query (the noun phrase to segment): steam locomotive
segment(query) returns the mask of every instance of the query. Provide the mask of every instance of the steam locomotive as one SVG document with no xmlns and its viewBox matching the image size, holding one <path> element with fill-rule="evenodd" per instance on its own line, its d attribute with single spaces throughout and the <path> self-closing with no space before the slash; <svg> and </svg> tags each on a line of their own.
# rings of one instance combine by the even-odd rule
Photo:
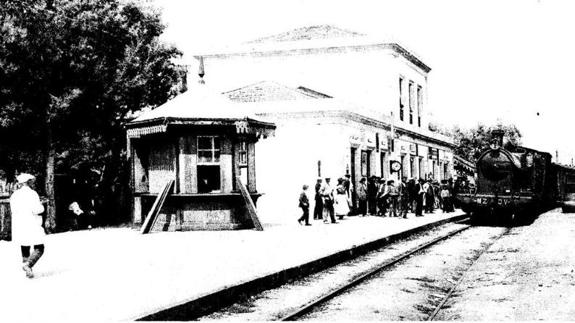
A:
<svg viewBox="0 0 575 323">
<path fill-rule="evenodd" d="M 575 168 L 552 163 L 550 154 L 525 147 L 516 147 L 512 149 L 503 149 L 502 144 L 503 133 L 497 131 L 492 134 L 495 139 L 490 148 L 484 151 L 478 159 L 476 165 L 477 174 L 475 187 L 466 187 L 458 191 L 456 197 L 456 203 L 467 213 L 471 214 L 474 219 L 502 220 L 506 222 L 512 222 L 532 216 L 543 210 L 562 205 L 565 212 L 571 206 L 569 200 L 571 198 L 575 198 Z"/>
</svg>

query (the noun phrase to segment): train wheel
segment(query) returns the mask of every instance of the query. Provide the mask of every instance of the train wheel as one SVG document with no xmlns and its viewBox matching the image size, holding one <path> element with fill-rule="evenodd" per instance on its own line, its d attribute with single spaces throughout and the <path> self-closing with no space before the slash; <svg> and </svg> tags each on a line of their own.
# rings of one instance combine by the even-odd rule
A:
<svg viewBox="0 0 575 323">
<path fill-rule="evenodd" d="M 474 211 L 467 214 L 471 215 L 470 216 L 471 223 L 478 225 L 484 222 L 485 218 L 482 214 L 477 211 Z"/>
</svg>

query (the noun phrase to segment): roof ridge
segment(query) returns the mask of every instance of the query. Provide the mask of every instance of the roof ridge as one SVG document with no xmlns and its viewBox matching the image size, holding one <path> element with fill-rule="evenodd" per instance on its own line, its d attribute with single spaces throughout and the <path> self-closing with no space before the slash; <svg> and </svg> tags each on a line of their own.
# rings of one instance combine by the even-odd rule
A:
<svg viewBox="0 0 575 323">
<path fill-rule="evenodd" d="M 282 42 L 295 41 L 319 39 L 340 38 L 351 37 L 366 36 L 365 34 L 345 29 L 329 24 L 305 26 L 280 33 L 262 37 L 260 38 L 245 42 L 243 44 L 251 44 L 271 42 Z"/>
</svg>

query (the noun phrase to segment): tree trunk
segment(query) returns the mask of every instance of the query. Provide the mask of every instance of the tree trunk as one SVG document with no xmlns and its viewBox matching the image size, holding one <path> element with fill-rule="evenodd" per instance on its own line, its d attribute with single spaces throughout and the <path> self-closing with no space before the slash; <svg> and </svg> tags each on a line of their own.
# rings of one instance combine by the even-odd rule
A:
<svg viewBox="0 0 575 323">
<path fill-rule="evenodd" d="M 46 213 L 46 221 L 45 226 L 48 232 L 54 232 L 56 228 L 56 216 L 55 193 L 55 183 L 54 179 L 55 169 L 55 163 L 56 151 L 53 136 L 52 126 L 48 123 L 47 125 L 46 142 L 47 145 L 46 168 L 45 189 L 48 200 L 48 203 Z"/>
</svg>

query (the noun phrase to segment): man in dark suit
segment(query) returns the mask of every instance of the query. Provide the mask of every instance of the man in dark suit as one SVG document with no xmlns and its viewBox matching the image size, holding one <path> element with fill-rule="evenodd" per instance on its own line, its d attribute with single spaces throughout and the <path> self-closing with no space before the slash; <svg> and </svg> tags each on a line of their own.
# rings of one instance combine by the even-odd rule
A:
<svg viewBox="0 0 575 323">
<path fill-rule="evenodd" d="M 315 203 L 314 210 L 314 220 L 317 220 L 322 219 L 323 202 L 322 199 L 320 192 L 322 185 L 322 179 L 318 178 L 316 183 L 315 186 L 315 194 L 314 199 Z"/>
<path fill-rule="evenodd" d="M 302 221 L 305 221 L 305 226 L 310 226 L 309 219 L 309 200 L 306 192 L 308 188 L 308 185 L 303 185 L 303 189 L 300 195 L 299 200 L 299 206 L 302 210 L 302 216 L 298 219 L 298 223 L 302 225 Z"/>
<path fill-rule="evenodd" d="M 415 187 L 415 192 L 417 192 L 416 199 L 415 215 L 418 216 L 422 216 L 423 206 L 423 199 L 425 198 L 425 194 L 426 192 L 423 187 L 424 182 L 423 179 L 419 179 L 418 185 L 417 183 Z"/>
<path fill-rule="evenodd" d="M 367 193 L 368 211 L 369 215 L 376 215 L 377 211 L 377 192 L 378 190 L 377 179 L 375 176 L 371 176 L 368 180 L 367 189 Z"/>
<path fill-rule="evenodd" d="M 408 192 L 406 184 L 407 178 L 402 176 L 402 180 L 398 183 L 397 189 L 398 187 L 399 197 L 399 216 L 405 218 L 407 218 L 408 201 Z"/>
</svg>

